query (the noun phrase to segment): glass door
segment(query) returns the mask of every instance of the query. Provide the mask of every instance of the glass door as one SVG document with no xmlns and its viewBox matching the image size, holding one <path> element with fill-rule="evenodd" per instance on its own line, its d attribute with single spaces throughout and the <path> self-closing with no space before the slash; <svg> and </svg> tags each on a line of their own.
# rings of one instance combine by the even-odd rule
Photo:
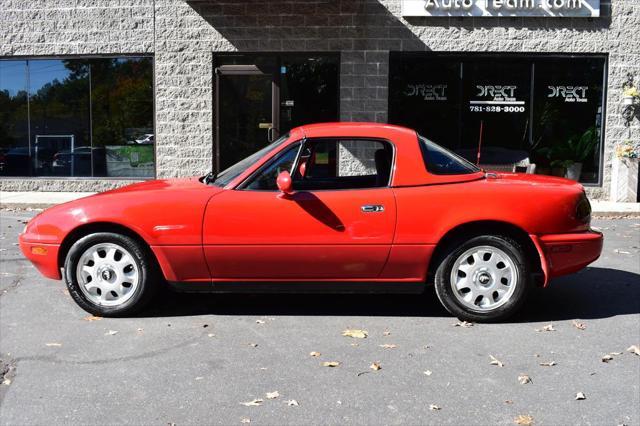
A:
<svg viewBox="0 0 640 426">
<path fill-rule="evenodd" d="M 255 65 L 222 65 L 216 69 L 216 149 L 214 163 L 215 171 L 221 171 L 262 148 L 279 136 L 278 127 L 279 127 L 278 88 L 276 84 L 273 70 Z"/>
</svg>

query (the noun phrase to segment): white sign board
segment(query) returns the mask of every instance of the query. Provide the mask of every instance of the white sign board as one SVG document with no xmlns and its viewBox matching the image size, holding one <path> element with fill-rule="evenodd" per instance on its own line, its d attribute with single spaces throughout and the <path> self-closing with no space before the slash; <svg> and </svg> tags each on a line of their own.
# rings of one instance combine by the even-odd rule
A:
<svg viewBox="0 0 640 426">
<path fill-rule="evenodd" d="M 403 0 L 402 7 L 402 15 L 407 17 L 414 16 L 432 16 L 487 17 L 600 17 L 600 0 Z"/>
</svg>

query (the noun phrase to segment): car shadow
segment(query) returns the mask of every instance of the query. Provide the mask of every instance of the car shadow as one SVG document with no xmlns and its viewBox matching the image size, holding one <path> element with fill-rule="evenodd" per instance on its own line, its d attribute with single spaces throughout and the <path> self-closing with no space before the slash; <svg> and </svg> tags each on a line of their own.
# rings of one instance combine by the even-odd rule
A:
<svg viewBox="0 0 640 426">
<path fill-rule="evenodd" d="M 163 292 L 140 317 L 163 317 L 209 315 L 340 316 L 445 317 L 450 316 L 440 304 L 432 287 L 428 287 L 423 295 L 335 294 L 198 294 Z M 554 280 L 549 288 L 533 290 L 524 308 L 508 322 L 537 322 L 573 319 L 595 319 L 640 313 L 640 275 L 625 271 L 598 267 L 585 269 L 579 273 Z"/>
</svg>

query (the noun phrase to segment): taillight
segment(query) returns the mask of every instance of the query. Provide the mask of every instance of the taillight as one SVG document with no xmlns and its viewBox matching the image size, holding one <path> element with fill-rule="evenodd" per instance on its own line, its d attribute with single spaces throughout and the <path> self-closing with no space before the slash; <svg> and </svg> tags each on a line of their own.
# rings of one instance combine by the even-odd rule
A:
<svg viewBox="0 0 640 426">
<path fill-rule="evenodd" d="M 578 201 L 576 208 L 576 219 L 584 223 L 589 223 L 591 219 L 591 213 L 592 211 L 590 203 L 585 193 L 583 191 L 582 195 Z"/>
</svg>

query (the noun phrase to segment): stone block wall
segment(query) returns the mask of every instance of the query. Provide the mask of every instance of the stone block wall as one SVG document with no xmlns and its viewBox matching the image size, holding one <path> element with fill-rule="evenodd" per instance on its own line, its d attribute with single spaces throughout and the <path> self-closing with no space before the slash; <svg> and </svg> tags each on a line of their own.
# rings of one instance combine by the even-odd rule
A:
<svg viewBox="0 0 640 426">
<path fill-rule="evenodd" d="M 603 18 L 402 18 L 400 0 L 196 0 L 66 0 L 56 1 L 0 0 L 0 56 L 80 55 L 131 53 L 153 53 L 155 57 L 157 176 L 164 177 L 203 174 L 211 168 L 214 136 L 213 79 L 212 59 L 216 52 L 341 51 L 340 118 L 347 121 L 387 121 L 389 51 L 604 53 L 609 55 L 608 88 L 606 110 L 603 186 L 586 188 L 590 195 L 605 199 L 609 193 L 611 161 L 615 144 L 623 139 L 640 139 L 638 119 L 628 128 L 621 117 L 621 86 L 630 72 L 640 79 L 640 2 L 636 0 L 602 0 Z M 1 179 L 2 189 L 21 190 L 98 190 L 123 184 L 129 181 L 59 179 Z"/>
</svg>

